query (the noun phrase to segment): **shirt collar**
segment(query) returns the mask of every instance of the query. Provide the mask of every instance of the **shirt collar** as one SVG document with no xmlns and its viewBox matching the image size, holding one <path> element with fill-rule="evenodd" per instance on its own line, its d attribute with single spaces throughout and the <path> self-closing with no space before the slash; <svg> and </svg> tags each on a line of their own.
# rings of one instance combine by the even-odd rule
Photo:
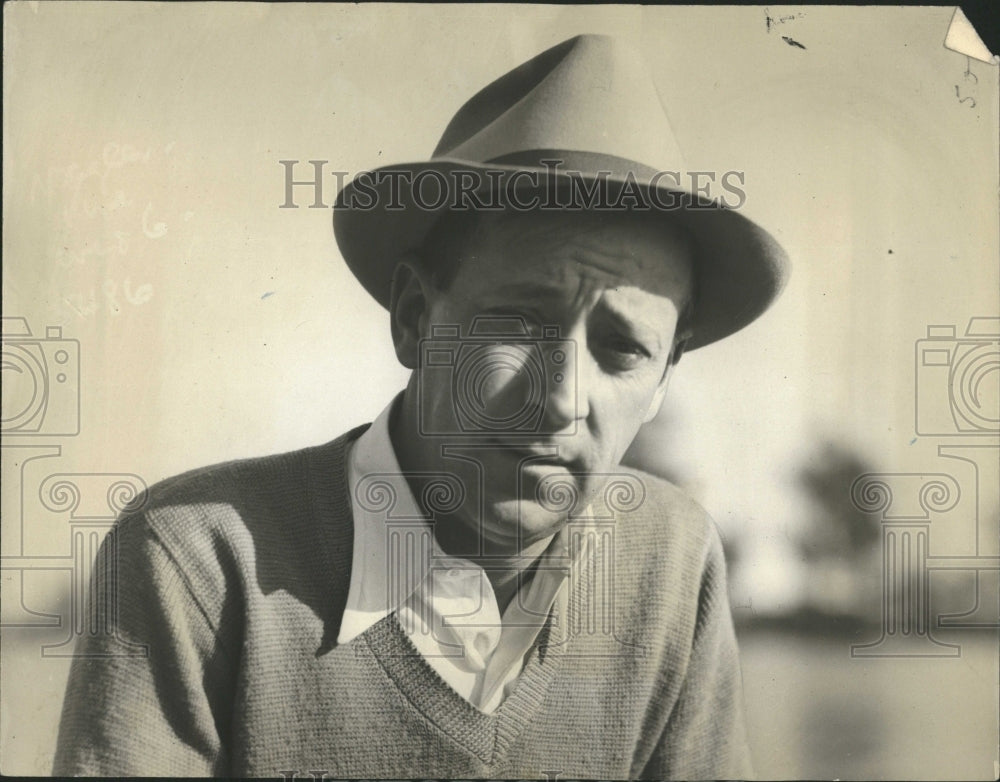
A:
<svg viewBox="0 0 1000 782">
<path fill-rule="evenodd" d="M 337 642 L 343 644 L 356 637 L 397 608 L 413 591 L 426 574 L 427 566 L 425 523 L 395 456 L 389 435 L 389 421 L 395 399 L 383 411 L 351 447 L 348 457 L 348 485 L 354 525 L 354 538 L 350 587 Z M 406 519 L 412 535 L 408 553 L 412 567 L 394 569 L 403 575 L 405 583 L 389 582 L 389 554 L 393 552 L 391 532 L 405 532 Z M 400 525 L 391 523 L 392 518 L 400 518 Z"/>
</svg>

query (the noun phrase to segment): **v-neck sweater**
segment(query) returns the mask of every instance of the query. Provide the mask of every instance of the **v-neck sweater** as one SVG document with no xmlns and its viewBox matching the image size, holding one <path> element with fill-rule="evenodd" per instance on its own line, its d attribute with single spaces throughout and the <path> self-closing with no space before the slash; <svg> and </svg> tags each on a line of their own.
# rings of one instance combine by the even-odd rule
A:
<svg viewBox="0 0 1000 782">
<path fill-rule="evenodd" d="M 54 765 L 57 775 L 110 775 L 428 778 L 743 778 L 751 772 L 744 731 L 739 669 L 719 535 L 704 511 L 675 487 L 643 472 L 630 472 L 643 497 L 629 512 L 609 512 L 600 553 L 581 562 L 564 603 L 556 602 L 512 693 L 493 714 L 484 714 L 447 686 L 414 648 L 392 613 L 345 645 L 336 641 L 350 582 L 353 530 L 345 471 L 345 448 L 365 429 L 360 427 L 325 445 L 195 470 L 154 486 L 120 517 L 101 546 L 94 568 L 88 632 L 81 637 L 71 666 Z"/>
</svg>

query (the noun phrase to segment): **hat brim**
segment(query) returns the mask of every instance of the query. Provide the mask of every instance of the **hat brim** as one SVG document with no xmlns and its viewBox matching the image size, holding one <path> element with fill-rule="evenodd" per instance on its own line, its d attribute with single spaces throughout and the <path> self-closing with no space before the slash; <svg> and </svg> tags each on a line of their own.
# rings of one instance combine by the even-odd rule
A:
<svg viewBox="0 0 1000 782">
<path fill-rule="evenodd" d="M 531 202 L 533 196 L 550 199 L 539 203 L 559 203 L 558 192 L 579 192 L 579 184 L 605 183 L 611 201 L 632 204 L 634 199 L 624 199 L 622 188 L 644 195 L 653 210 L 687 229 L 695 241 L 697 290 L 691 323 L 693 334 L 685 349 L 698 349 L 741 330 L 767 310 L 787 282 L 789 263 L 786 253 L 770 234 L 732 208 L 663 182 L 671 179 L 638 164 L 609 156 L 554 151 L 545 160 L 559 160 L 561 166 L 516 163 L 510 156 L 486 164 L 450 159 L 387 166 L 354 178 L 339 194 L 333 215 L 335 237 L 345 262 L 362 285 L 383 307 L 389 308 L 392 276 L 399 260 L 422 245 L 433 223 L 445 212 L 457 208 L 476 208 L 475 201 L 510 206 L 495 197 L 505 180 L 510 186 L 508 194 L 516 192 L 516 207 Z M 465 189 L 463 198 L 427 198 L 423 186 L 428 181 L 458 182 L 463 175 L 468 186 L 477 175 L 479 184 Z M 609 205 L 592 202 L 583 208 L 596 211 Z M 420 193 L 413 191 L 419 181 Z"/>
</svg>

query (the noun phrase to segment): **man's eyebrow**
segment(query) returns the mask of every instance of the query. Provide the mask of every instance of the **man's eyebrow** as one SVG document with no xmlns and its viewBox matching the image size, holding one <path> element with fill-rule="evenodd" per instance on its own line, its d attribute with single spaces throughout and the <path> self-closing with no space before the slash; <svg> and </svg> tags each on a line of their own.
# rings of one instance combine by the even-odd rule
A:
<svg viewBox="0 0 1000 782">
<path fill-rule="evenodd" d="M 657 350 L 663 349 L 663 344 L 661 330 L 651 323 L 640 317 L 637 317 L 626 309 L 616 306 L 602 298 L 595 309 L 594 314 L 601 318 L 605 318 L 609 320 L 620 329 L 640 339 L 651 339 L 655 341 Z"/>
<path fill-rule="evenodd" d="M 567 297 L 565 288 L 557 284 L 540 281 L 528 283 L 523 281 L 513 281 L 495 286 L 483 296 L 481 303 L 484 309 L 495 307 L 501 308 L 518 303 L 532 303 L 542 301 L 563 300 Z M 610 321 L 613 325 L 625 332 L 640 338 L 654 340 L 658 350 L 663 347 L 661 330 L 654 324 L 623 307 L 614 305 L 601 296 L 593 313 Z"/>
</svg>

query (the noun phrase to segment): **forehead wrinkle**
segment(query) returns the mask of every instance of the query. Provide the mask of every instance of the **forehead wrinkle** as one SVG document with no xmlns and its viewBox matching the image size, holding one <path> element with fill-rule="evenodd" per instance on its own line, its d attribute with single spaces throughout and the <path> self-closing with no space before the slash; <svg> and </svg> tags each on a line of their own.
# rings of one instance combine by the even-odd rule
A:
<svg viewBox="0 0 1000 782">
<path fill-rule="evenodd" d="M 557 318 L 566 316 L 570 313 L 583 313 L 593 308 L 606 287 L 596 280 L 580 275 L 558 275 L 569 284 L 560 284 L 556 277 L 530 282 L 516 281 L 487 290 L 482 297 L 482 306 L 506 305 L 513 302 L 531 305 L 541 305 L 547 314 Z"/>
<path fill-rule="evenodd" d="M 480 238 L 487 243 L 496 242 L 520 255 L 541 253 L 546 256 L 577 261 L 617 277 L 621 277 L 622 263 L 635 271 L 642 266 L 635 254 L 621 248 L 633 233 L 623 233 L 617 225 L 605 225 L 600 221 L 582 220 L 579 214 L 559 215 L 544 215 L 547 219 L 539 219 L 536 214 L 511 216 L 498 215 L 493 221 L 485 222 Z"/>
<path fill-rule="evenodd" d="M 566 258 L 531 269 L 538 275 L 537 289 L 545 291 L 551 300 L 557 301 L 571 311 L 584 311 L 594 306 L 605 290 L 627 284 L 627 280 L 609 270 L 573 259 Z"/>
<path fill-rule="evenodd" d="M 600 300 L 604 291 L 608 288 L 606 282 L 586 274 L 579 275 L 579 282 L 572 300 L 572 307 L 574 311 L 582 312 L 595 306 Z"/>
<path fill-rule="evenodd" d="M 627 279 L 623 280 L 601 271 L 585 273 L 570 273 L 570 269 L 561 263 L 561 271 L 552 269 L 536 281 L 518 280 L 492 288 L 483 297 L 484 306 L 509 303 L 512 299 L 520 302 L 545 304 L 552 315 L 574 313 L 584 314 L 598 310 L 608 315 L 625 327 L 633 329 L 644 329 L 657 334 L 660 329 L 648 318 L 642 317 L 641 307 L 632 306 L 628 294 L 616 296 L 612 294 L 624 290 L 661 299 L 657 294 L 650 294 Z"/>
<path fill-rule="evenodd" d="M 676 238 L 661 236 L 644 225 L 635 225 L 631 231 L 623 230 L 624 224 L 555 219 L 517 215 L 512 218 L 485 220 L 478 241 L 480 252 L 470 254 L 476 260 L 507 259 L 505 275 L 499 280 L 493 275 L 473 275 L 470 280 L 474 290 L 488 298 L 523 296 L 522 300 L 551 302 L 576 307 L 590 306 L 603 290 L 632 287 L 672 299 L 690 297 L 690 260 L 686 245 Z"/>
<path fill-rule="evenodd" d="M 600 271 L 618 279 L 624 279 L 628 272 L 638 273 L 645 264 L 641 261 L 649 259 L 641 258 L 637 253 L 626 250 L 621 246 L 625 243 L 624 237 L 594 230 L 571 240 L 568 247 L 569 251 L 568 257 L 575 262 Z"/>
</svg>

